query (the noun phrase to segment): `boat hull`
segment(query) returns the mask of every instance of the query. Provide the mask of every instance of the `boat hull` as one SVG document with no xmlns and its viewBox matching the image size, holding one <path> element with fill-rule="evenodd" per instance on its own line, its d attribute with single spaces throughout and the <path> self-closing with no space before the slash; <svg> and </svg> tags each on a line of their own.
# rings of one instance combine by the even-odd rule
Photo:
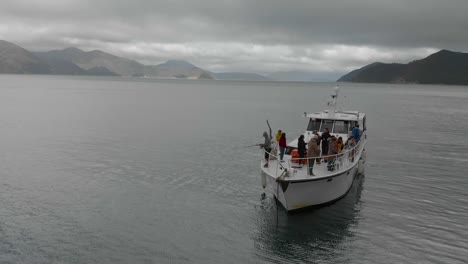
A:
<svg viewBox="0 0 468 264">
<path fill-rule="evenodd" d="M 354 166 L 345 171 L 338 174 L 320 178 L 297 181 L 290 181 L 286 179 L 278 179 L 270 175 L 266 175 L 269 190 L 284 207 L 287 211 L 292 211 L 314 206 L 318 206 L 333 202 L 343 197 L 349 190 L 353 183 L 355 176 L 358 172 L 358 162 Z"/>
</svg>

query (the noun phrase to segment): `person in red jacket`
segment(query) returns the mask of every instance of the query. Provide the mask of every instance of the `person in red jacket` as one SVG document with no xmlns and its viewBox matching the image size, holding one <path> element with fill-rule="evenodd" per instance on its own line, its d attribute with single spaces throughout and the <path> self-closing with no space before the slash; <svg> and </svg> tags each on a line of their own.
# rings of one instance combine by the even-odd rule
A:
<svg viewBox="0 0 468 264">
<path fill-rule="evenodd" d="M 284 132 L 281 135 L 280 139 L 279 140 L 280 156 L 280 161 L 283 162 L 284 162 L 283 157 L 287 146 L 286 141 L 286 136 Z"/>
</svg>

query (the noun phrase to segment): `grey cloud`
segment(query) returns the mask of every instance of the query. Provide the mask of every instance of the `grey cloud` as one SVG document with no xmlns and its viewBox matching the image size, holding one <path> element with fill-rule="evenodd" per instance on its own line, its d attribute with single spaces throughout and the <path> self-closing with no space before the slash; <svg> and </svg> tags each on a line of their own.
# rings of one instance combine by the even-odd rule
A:
<svg viewBox="0 0 468 264">
<path fill-rule="evenodd" d="M 148 1 L 103 0 L 95 1 L 88 0 L 34 1 L 19 0 L 1 4 L 0 13 L 0 38 L 17 43 L 31 49 L 45 49 L 77 46 L 86 49 L 100 49 L 147 62 L 155 62 L 173 57 L 186 58 L 210 68 L 262 70 L 261 63 L 268 66 L 263 68 L 283 70 L 287 68 L 298 68 L 306 70 L 317 70 L 320 66 L 327 70 L 344 71 L 351 67 L 360 66 L 375 59 L 405 62 L 426 55 L 430 52 L 442 48 L 465 51 L 468 40 L 468 20 L 465 13 L 468 8 L 468 1 L 462 0 L 439 1 L 433 0 L 397 0 L 389 1 L 367 0 L 324 0 L 280 1 L 276 0 L 238 1 L 219 0 L 193 1 L 172 0 Z M 347 47 L 339 52 L 337 57 L 325 56 L 327 50 L 341 47 Z M 365 50 L 359 58 L 346 53 L 346 49 L 353 53 L 357 50 Z M 251 51 L 252 44 L 262 48 Z M 285 53 L 278 46 L 290 51 Z"/>
</svg>

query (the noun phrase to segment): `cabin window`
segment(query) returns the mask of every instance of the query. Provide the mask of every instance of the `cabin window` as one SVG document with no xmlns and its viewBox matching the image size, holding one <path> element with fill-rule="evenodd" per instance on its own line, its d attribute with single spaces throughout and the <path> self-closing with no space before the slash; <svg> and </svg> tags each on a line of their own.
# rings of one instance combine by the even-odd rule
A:
<svg viewBox="0 0 468 264">
<path fill-rule="evenodd" d="M 323 129 L 328 128 L 330 132 L 333 130 L 333 120 L 322 120 L 322 124 L 321 128 L 323 132 Z"/>
<path fill-rule="evenodd" d="M 307 130 L 310 131 L 320 131 L 321 120 L 319 119 L 313 119 L 311 118 L 308 125 Z"/>
<path fill-rule="evenodd" d="M 337 120 L 334 122 L 334 126 L 333 133 L 346 134 L 348 134 L 349 128 L 349 121 Z"/>
</svg>

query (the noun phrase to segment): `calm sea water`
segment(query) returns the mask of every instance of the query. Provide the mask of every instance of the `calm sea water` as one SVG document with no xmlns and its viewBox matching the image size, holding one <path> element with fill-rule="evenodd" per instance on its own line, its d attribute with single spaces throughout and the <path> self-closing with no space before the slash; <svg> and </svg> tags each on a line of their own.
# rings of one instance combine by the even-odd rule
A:
<svg viewBox="0 0 468 264">
<path fill-rule="evenodd" d="M 368 161 L 365 175 L 357 177 L 352 189 L 345 198 L 330 206 L 288 216 L 260 186 L 259 150 L 248 146 L 260 142 L 268 118 L 274 130 L 282 129 L 290 140 L 306 127 L 302 112 L 322 110 L 334 83 L 289 83 L 149 80 L 140 79 L 44 76 L 0 75 L 0 263 L 465 263 L 468 255 L 468 179 L 467 175 L 468 87 L 407 85 L 341 84 L 346 107 L 368 113 Z"/>
</svg>

